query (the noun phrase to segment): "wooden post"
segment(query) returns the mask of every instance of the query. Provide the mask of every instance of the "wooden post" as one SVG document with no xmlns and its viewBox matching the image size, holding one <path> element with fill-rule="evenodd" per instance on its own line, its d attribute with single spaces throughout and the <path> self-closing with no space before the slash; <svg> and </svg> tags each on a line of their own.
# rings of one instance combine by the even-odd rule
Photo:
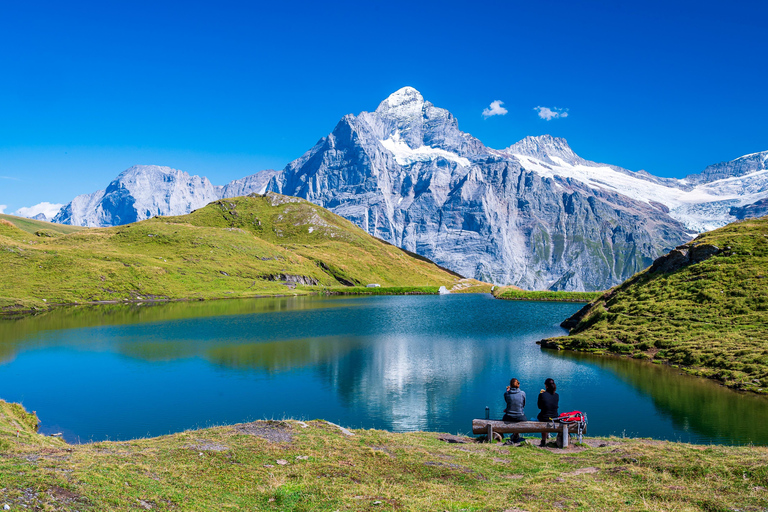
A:
<svg viewBox="0 0 768 512">
<path fill-rule="evenodd" d="M 488 443 L 492 443 L 493 439 L 493 428 L 492 424 L 489 423 L 487 426 L 487 441 Z"/>
<path fill-rule="evenodd" d="M 562 424 L 563 439 L 562 448 L 567 448 L 569 444 L 569 430 L 567 422 Z"/>
</svg>

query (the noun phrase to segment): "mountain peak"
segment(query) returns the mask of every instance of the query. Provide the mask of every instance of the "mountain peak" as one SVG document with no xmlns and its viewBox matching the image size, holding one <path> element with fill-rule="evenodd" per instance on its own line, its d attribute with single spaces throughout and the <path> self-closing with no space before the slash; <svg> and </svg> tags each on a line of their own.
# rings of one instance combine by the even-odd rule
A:
<svg viewBox="0 0 768 512">
<path fill-rule="evenodd" d="M 412 87 L 406 86 L 396 91 L 383 101 L 380 104 L 376 110 L 377 113 L 391 112 L 401 115 L 406 115 L 417 112 L 421 112 L 425 102 L 423 97 L 419 91 Z"/>
<path fill-rule="evenodd" d="M 579 158 L 570 147 L 565 139 L 546 134 L 539 136 L 528 136 L 516 143 L 508 147 L 505 151 L 511 154 L 520 154 L 539 158 L 556 156 L 568 162 L 576 161 Z"/>
</svg>

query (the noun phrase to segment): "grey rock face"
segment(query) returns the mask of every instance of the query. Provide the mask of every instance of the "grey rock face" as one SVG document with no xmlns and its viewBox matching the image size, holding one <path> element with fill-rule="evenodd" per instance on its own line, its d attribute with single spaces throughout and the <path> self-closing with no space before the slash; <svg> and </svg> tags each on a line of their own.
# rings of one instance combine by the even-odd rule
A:
<svg viewBox="0 0 768 512">
<path fill-rule="evenodd" d="M 183 215 L 218 199 L 246 195 L 252 193 L 263 193 L 269 180 L 279 172 L 272 170 L 266 170 L 229 183 L 223 186 L 214 187 L 207 178 L 193 175 L 169 167 L 137 165 L 125 170 L 103 190 L 88 194 L 78 196 L 65 206 L 52 221 L 58 223 L 94 227 L 121 225 L 146 219 L 154 216 Z"/>
<path fill-rule="evenodd" d="M 697 184 L 708 183 L 723 179 L 744 176 L 756 172 L 768 169 L 768 151 L 765 151 L 743 156 L 734 160 L 720 163 L 708 166 L 705 170 L 700 173 L 687 176 L 684 180 L 692 184 Z"/>
<path fill-rule="evenodd" d="M 486 148 L 478 140 L 460 131 L 453 115 L 426 102 L 416 90 L 407 87 L 390 96 L 373 112 L 345 116 L 331 134 L 273 178 L 267 189 L 307 199 L 349 219 L 373 235 L 428 258 L 463 275 L 497 283 L 512 284 L 529 289 L 578 290 L 608 288 L 649 265 L 660 254 L 685 240 L 685 229 L 661 209 L 616 193 L 589 188 L 580 181 L 558 177 L 544 177 L 527 169 L 511 154 Z M 538 155 L 536 145 L 556 144 L 560 158 L 581 162 L 565 143 L 551 138 L 523 140 L 524 150 Z"/>
<path fill-rule="evenodd" d="M 730 210 L 730 214 L 740 220 L 748 218 L 754 218 L 768 215 L 768 197 L 751 204 L 740 207 L 732 207 Z"/>
<path fill-rule="evenodd" d="M 215 188 L 220 199 L 227 198 L 244 196 L 252 193 L 263 194 L 270 179 L 281 171 L 271 170 L 264 170 L 248 176 L 231 182 L 223 186 L 216 186 Z"/>
<path fill-rule="evenodd" d="M 139 221 L 159 215 L 182 215 L 218 199 L 216 191 L 206 177 L 191 176 L 185 172 L 167 167 L 138 165 L 131 167 L 122 173 L 104 190 L 76 197 L 72 202 L 65 206 L 52 221 L 58 223 L 94 227 L 118 225 Z"/>
</svg>

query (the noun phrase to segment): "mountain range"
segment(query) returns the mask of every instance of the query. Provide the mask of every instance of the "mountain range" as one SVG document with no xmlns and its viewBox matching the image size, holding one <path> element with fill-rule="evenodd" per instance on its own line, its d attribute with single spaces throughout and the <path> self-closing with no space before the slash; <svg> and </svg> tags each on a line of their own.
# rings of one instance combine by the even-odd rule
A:
<svg viewBox="0 0 768 512">
<path fill-rule="evenodd" d="M 160 215 L 181 215 L 218 199 L 268 191 L 304 198 L 348 219 L 378 238 L 426 257 L 462 275 L 500 284 L 511 284 L 528 289 L 575 290 L 607 289 L 648 266 L 654 259 L 698 233 L 720 227 L 732 221 L 768 212 L 768 150 L 707 167 L 703 172 L 682 179 L 660 178 L 644 171 L 635 172 L 612 165 L 588 161 L 578 156 L 563 139 L 549 136 L 528 137 L 504 149 L 493 149 L 459 129 L 457 119 L 447 110 L 434 106 L 415 89 L 406 86 L 386 98 L 375 111 L 344 116 L 329 135 L 281 171 L 266 170 L 219 187 L 212 185 L 208 179 L 166 167 L 134 166 L 120 174 L 106 189 L 77 197 L 57 214 L 53 222 L 85 226 L 121 225 Z"/>
</svg>

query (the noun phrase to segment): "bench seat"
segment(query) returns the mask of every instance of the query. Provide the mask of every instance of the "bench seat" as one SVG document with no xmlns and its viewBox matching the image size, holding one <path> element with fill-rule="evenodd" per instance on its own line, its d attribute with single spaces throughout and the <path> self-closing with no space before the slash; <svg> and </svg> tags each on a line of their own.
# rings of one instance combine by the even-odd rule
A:
<svg viewBox="0 0 768 512">
<path fill-rule="evenodd" d="M 530 421 L 518 422 L 505 422 L 500 420 L 480 419 L 473 419 L 473 434 L 486 434 L 489 441 L 495 438 L 499 439 L 501 434 L 512 433 L 554 433 L 558 434 L 558 445 L 564 448 L 568 447 L 570 434 L 573 433 L 579 434 L 579 427 L 577 423 L 571 423 L 569 424 L 561 423 Z M 580 434 L 587 433 L 584 428 Z M 581 435 L 578 440 L 581 441 Z"/>
</svg>

